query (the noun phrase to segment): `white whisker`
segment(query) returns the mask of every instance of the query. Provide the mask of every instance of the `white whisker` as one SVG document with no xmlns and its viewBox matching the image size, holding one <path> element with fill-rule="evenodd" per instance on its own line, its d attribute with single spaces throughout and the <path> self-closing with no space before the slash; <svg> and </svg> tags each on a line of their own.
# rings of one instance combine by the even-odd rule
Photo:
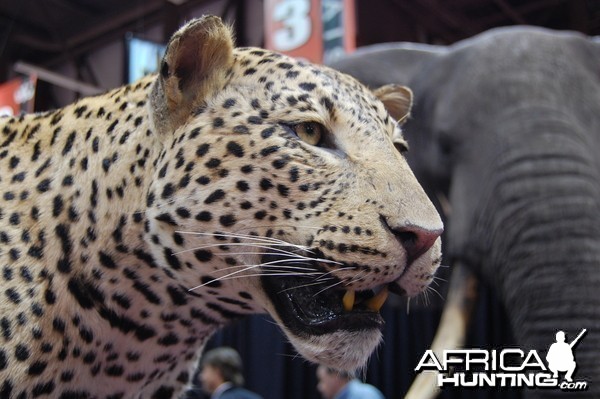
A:
<svg viewBox="0 0 600 399">
<path fill-rule="evenodd" d="M 188 289 L 188 291 L 193 291 L 215 282 L 218 281 L 226 281 L 235 279 L 252 277 L 273 276 L 283 277 L 290 276 L 300 276 L 298 277 L 310 276 L 320 274 L 319 272 L 301 273 L 292 273 L 286 272 L 276 273 L 272 271 L 268 273 L 246 274 L 239 276 L 233 276 L 237 273 L 231 273 L 230 275 L 221 277 L 207 282 L 203 284 Z"/>
<path fill-rule="evenodd" d="M 336 272 L 340 272 L 346 270 L 353 270 L 356 268 L 352 266 L 348 267 L 346 267 L 333 270 L 329 271 L 330 272 L 323 273 L 322 277 L 323 276 L 324 277 Z"/>
<path fill-rule="evenodd" d="M 179 231 L 175 231 L 181 234 L 197 235 L 204 236 L 216 237 L 231 238 L 242 238 L 247 240 L 258 241 L 265 243 L 271 243 L 282 244 L 300 249 L 305 251 L 310 252 L 309 248 L 305 246 L 290 243 L 283 240 L 272 237 L 264 237 L 260 236 L 250 235 L 235 233 L 213 233 L 201 232 Z"/>
<path fill-rule="evenodd" d="M 302 271 L 317 272 L 318 270 L 310 267 L 290 266 L 285 266 L 279 265 L 275 266 L 267 264 L 260 264 L 258 265 L 251 265 L 252 268 L 260 267 L 264 267 L 270 270 L 285 269 L 295 270 Z M 248 265 L 237 265 L 235 266 L 230 266 L 222 269 L 218 269 L 218 271 L 223 271 L 235 269 L 248 268 Z"/>
<path fill-rule="evenodd" d="M 226 256 L 245 255 L 262 255 L 260 256 L 269 255 L 273 256 L 280 255 L 282 254 L 280 253 L 276 253 L 254 252 L 214 252 L 213 255 L 218 256 L 223 256 L 228 255 Z M 300 259 L 303 260 L 313 259 L 313 258 L 301 256 Z M 229 244 L 221 244 L 224 245 L 231 245 Z"/>
<path fill-rule="evenodd" d="M 430 286 L 429 287 L 428 285 L 427 290 L 431 290 L 432 291 L 439 296 L 440 299 L 444 300 L 443 296 L 434 288 Z"/>
<path fill-rule="evenodd" d="M 344 284 L 346 286 L 350 285 L 359 281 L 363 278 L 366 273 L 364 270 L 362 271 L 352 278 L 352 280 Z"/>
<path fill-rule="evenodd" d="M 259 264 L 253 266 L 266 266 L 283 263 L 298 263 L 302 264 L 305 260 L 306 259 L 278 259 L 268 262 Z M 313 270 L 317 271 L 318 270 L 313 268 Z"/>
<path fill-rule="evenodd" d="M 423 295 L 425 302 L 424 302 L 426 306 L 430 306 L 431 303 L 429 295 L 429 291 L 425 290 L 424 292 L 423 290 Z"/>
<path fill-rule="evenodd" d="M 279 293 L 281 293 L 296 289 L 304 288 L 306 287 L 324 284 L 326 282 L 321 281 L 319 282 L 317 282 L 309 283 L 293 287 L 287 288 L 283 290 L 279 291 Z"/>
<path fill-rule="evenodd" d="M 248 266 L 239 270 L 211 280 L 205 283 L 188 290 L 190 291 L 194 290 L 215 282 L 220 281 L 227 278 L 228 277 L 233 276 L 240 273 L 253 269 L 261 265 L 251 265 L 253 266 Z"/>
<path fill-rule="evenodd" d="M 287 263 L 304 264 L 308 266 L 312 264 L 308 261 L 313 259 L 309 258 L 286 258 L 284 259 L 279 259 L 259 264 L 262 265 L 267 265 L 281 263 Z M 226 254 L 229 255 L 239 255 L 244 253 L 234 253 L 232 254 Z M 248 266 L 249 265 L 235 265 L 231 267 Z M 230 267 L 220 268 L 219 270 L 226 270 Z M 317 270 L 316 268 L 312 267 L 313 270 Z"/>
<path fill-rule="evenodd" d="M 322 228 L 320 227 L 313 226 L 299 225 L 292 225 L 280 224 L 278 225 L 256 225 L 250 226 L 243 228 L 238 229 L 238 231 L 254 229 L 268 228 L 269 229 L 291 228 L 295 230 L 300 229 L 315 230 L 319 230 Z"/>
<path fill-rule="evenodd" d="M 279 246 L 284 247 L 287 245 L 281 244 L 264 245 L 260 245 L 245 243 L 215 243 L 192 248 L 176 252 L 174 252 L 174 255 L 178 255 L 184 253 L 195 251 L 201 249 L 205 249 L 218 247 L 225 246 L 229 247 L 242 246 L 246 247 L 251 246 L 257 248 L 268 249 L 279 252 L 279 253 L 293 256 L 306 258 L 305 256 L 297 254 L 292 252 L 277 248 L 273 248 Z"/>
<path fill-rule="evenodd" d="M 438 276 L 433 275 L 435 276 L 432 277 L 433 281 L 440 281 L 445 283 L 449 280 Z"/>
<path fill-rule="evenodd" d="M 278 252 L 233 252 L 227 251 L 229 252 L 223 252 L 213 253 L 213 255 L 226 255 L 230 256 L 243 255 L 252 255 L 273 256 L 277 256 L 288 255 L 291 257 L 288 259 L 297 261 L 300 260 L 314 260 L 315 258 L 310 257 L 289 252 L 284 252 L 277 248 L 273 248 L 273 250 Z M 268 249 L 271 247 L 266 247 L 264 248 Z M 221 244 L 224 245 L 230 245 L 228 244 Z M 192 250 L 198 249 L 197 247 Z"/>
<path fill-rule="evenodd" d="M 319 291 L 312 296 L 315 297 L 323 292 L 324 292 L 337 286 L 343 283 L 343 281 L 339 281 Z"/>
<path fill-rule="evenodd" d="M 321 263 L 325 263 L 342 265 L 343 263 L 327 259 L 321 258 L 313 258 L 302 255 L 281 249 L 272 247 L 277 246 L 284 246 L 279 244 L 275 245 L 267 246 L 242 243 L 229 243 L 225 244 L 212 244 L 188 249 L 172 253 L 173 255 L 177 255 L 198 250 L 223 246 L 252 246 L 256 248 L 260 248 L 278 252 L 277 255 L 288 255 L 295 258 L 286 259 L 289 260 L 297 259 L 304 260 L 313 261 Z"/>
<path fill-rule="evenodd" d="M 281 263 L 292 262 L 296 260 L 290 259 L 280 259 L 269 262 L 253 265 L 244 265 L 241 269 L 213 279 L 205 283 L 195 287 L 189 290 L 194 290 L 215 282 L 227 279 L 230 277 L 246 271 L 254 269 L 259 267 L 270 266 Z M 321 275 L 322 273 L 315 270 L 314 268 L 313 271 L 309 273 L 297 273 L 294 275 Z M 277 270 L 277 268 L 283 268 L 286 266 L 279 266 L 274 269 L 269 270 L 269 272 L 273 272 Z M 242 277 L 249 277 L 253 275 L 246 275 Z"/>
</svg>

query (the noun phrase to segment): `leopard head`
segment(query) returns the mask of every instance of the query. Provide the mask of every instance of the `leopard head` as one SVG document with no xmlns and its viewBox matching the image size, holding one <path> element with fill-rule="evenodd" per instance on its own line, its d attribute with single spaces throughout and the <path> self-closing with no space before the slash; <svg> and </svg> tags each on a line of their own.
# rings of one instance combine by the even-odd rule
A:
<svg viewBox="0 0 600 399">
<path fill-rule="evenodd" d="M 441 219 L 410 170 L 402 152 L 408 149 L 399 127 L 409 112 L 413 96 L 407 88 L 391 85 L 372 92 L 352 78 L 328 68 L 303 62 L 269 51 L 253 48 L 234 48 L 231 32 L 217 17 L 204 17 L 181 28 L 171 39 L 151 94 L 150 109 L 155 129 L 165 143 L 148 196 L 146 237 L 156 255 L 184 285 L 203 298 L 211 297 L 221 308 L 220 315 L 268 311 L 303 357 L 339 369 L 355 369 L 363 365 L 380 340 L 383 321 L 378 311 L 389 291 L 408 296 L 419 295 L 431 281 L 441 259 L 440 236 L 443 227 Z"/>
</svg>

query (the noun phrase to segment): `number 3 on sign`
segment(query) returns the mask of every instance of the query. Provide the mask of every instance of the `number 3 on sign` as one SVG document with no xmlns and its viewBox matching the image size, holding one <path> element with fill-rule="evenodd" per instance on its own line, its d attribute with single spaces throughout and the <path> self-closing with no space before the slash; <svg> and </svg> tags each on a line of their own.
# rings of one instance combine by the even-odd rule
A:
<svg viewBox="0 0 600 399">
<path fill-rule="evenodd" d="M 282 23 L 283 27 L 274 32 L 273 42 L 276 51 L 289 51 L 298 48 L 307 42 L 311 35 L 312 26 L 310 16 L 310 0 L 285 0 L 275 5 L 273 12 L 273 17 L 274 21 Z"/>
</svg>

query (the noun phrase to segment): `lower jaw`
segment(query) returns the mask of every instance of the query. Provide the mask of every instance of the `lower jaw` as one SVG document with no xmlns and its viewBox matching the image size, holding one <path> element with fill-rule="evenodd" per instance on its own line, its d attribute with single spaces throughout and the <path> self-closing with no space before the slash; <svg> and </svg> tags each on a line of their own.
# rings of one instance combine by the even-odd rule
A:
<svg viewBox="0 0 600 399">
<path fill-rule="evenodd" d="M 290 341 L 302 356 L 308 360 L 337 370 L 352 372 L 364 366 L 374 351 L 381 342 L 382 338 L 382 333 L 377 329 L 371 330 L 352 332 L 343 330 L 339 330 L 325 335 L 306 337 L 299 337 L 292 334 L 287 334 Z"/>
</svg>

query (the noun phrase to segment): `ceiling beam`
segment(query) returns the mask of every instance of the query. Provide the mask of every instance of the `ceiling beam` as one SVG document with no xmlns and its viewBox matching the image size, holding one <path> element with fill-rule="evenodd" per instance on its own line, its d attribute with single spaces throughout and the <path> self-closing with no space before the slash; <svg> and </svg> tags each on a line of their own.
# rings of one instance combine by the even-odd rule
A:
<svg viewBox="0 0 600 399">
<path fill-rule="evenodd" d="M 422 0 L 413 4 L 423 7 L 425 12 L 427 12 L 434 16 L 441 22 L 454 31 L 459 32 L 467 36 L 471 36 L 476 34 L 481 30 L 475 25 L 475 21 L 468 19 L 462 14 L 460 9 L 456 8 L 451 5 L 448 8 L 448 2 L 441 3 L 437 0 Z"/>
<path fill-rule="evenodd" d="M 87 96 L 99 94 L 106 90 L 74 79 L 72 79 L 40 67 L 19 61 L 14 66 L 14 70 L 17 72 L 28 75 L 35 75 L 39 79 L 55 85 L 81 94 Z"/>
<path fill-rule="evenodd" d="M 503 13 L 511 19 L 515 23 L 524 25 L 528 22 L 523 18 L 521 14 L 516 11 L 513 7 L 504 0 L 493 0 L 496 5 L 500 8 Z"/>
<path fill-rule="evenodd" d="M 440 23 L 436 18 L 428 13 L 424 13 L 418 10 L 404 0 L 392 0 L 392 4 L 396 7 L 403 13 L 407 15 L 414 21 L 414 25 L 422 28 L 426 35 L 425 42 L 430 42 L 432 38 L 438 39 L 439 40 L 447 37 L 450 33 L 445 25 Z M 422 37 L 422 32 L 415 32 L 415 37 L 417 38 Z"/>
<path fill-rule="evenodd" d="M 525 18 L 529 14 L 543 11 L 545 9 L 549 9 L 568 2 L 570 0 L 541 0 L 537 1 L 534 1 L 517 6 L 514 6 L 514 10 Z M 488 16 L 481 16 L 478 20 L 480 24 L 488 28 L 490 28 L 499 24 L 506 23 L 506 16 L 503 14 L 497 14 L 495 13 Z"/>
<path fill-rule="evenodd" d="M 79 38 L 75 43 L 71 43 L 69 49 L 71 56 L 75 57 L 91 51 L 101 46 L 122 38 L 127 32 L 134 31 L 139 25 L 139 21 L 143 20 L 145 24 L 149 26 L 162 23 L 164 22 L 164 11 L 174 6 L 163 0 L 154 0 L 151 2 L 142 2 L 143 6 L 137 6 L 129 10 L 119 13 L 114 20 L 107 18 L 108 22 L 100 23 L 84 33 L 83 38 Z M 192 8 L 201 4 L 215 0 L 189 0 L 185 3 L 176 7 L 179 14 L 183 15 Z M 61 54 L 45 62 L 43 66 L 50 67 L 55 66 L 69 60 L 68 56 Z M 110 24 L 110 28 L 105 27 Z"/>
<path fill-rule="evenodd" d="M 118 13 L 114 16 L 105 18 L 100 21 L 90 28 L 68 39 L 63 43 L 58 43 L 54 41 L 41 39 L 38 37 L 25 34 L 19 34 L 15 35 L 14 40 L 20 43 L 39 50 L 53 52 L 62 52 L 65 48 L 74 49 L 88 42 L 93 41 L 102 36 L 107 35 L 123 26 L 157 11 L 161 10 L 165 3 L 163 0 L 151 0 L 143 3 L 143 6 L 137 6 L 125 11 Z"/>
</svg>

